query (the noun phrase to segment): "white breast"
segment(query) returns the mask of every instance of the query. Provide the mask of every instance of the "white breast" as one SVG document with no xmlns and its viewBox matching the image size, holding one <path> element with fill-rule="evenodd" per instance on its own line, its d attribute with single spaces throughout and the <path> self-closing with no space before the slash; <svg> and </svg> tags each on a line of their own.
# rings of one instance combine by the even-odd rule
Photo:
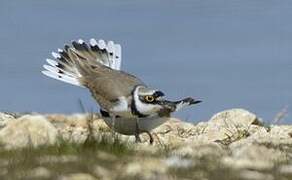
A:
<svg viewBox="0 0 292 180">
<path fill-rule="evenodd" d="M 115 123 L 115 131 L 122 134 L 129 135 L 134 135 L 136 131 L 136 119 L 134 118 L 116 118 Z M 139 118 L 139 124 L 140 130 L 145 131 L 150 131 L 155 128 L 159 126 L 168 120 L 170 118 L 165 117 L 161 117 L 155 116 L 153 117 Z M 112 128 L 112 119 L 110 118 L 104 118 L 105 121 L 107 125 L 111 128 Z"/>
<path fill-rule="evenodd" d="M 131 114 L 131 109 L 129 107 L 128 102 L 126 98 L 126 97 L 123 96 L 118 98 L 119 99 L 118 102 L 110 111 L 114 113 L 115 115 L 125 117 L 133 117 L 132 112 Z"/>
<path fill-rule="evenodd" d="M 118 98 L 118 102 L 117 105 L 116 105 L 110 110 L 113 112 L 120 112 L 127 111 L 128 109 L 128 104 L 127 99 L 123 96 L 122 96 Z"/>
</svg>

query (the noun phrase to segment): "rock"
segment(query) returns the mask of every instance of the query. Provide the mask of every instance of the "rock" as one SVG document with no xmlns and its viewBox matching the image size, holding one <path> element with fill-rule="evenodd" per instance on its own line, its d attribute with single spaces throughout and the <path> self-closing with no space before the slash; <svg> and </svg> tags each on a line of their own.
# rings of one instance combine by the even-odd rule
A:
<svg viewBox="0 0 292 180">
<path fill-rule="evenodd" d="M 232 110 L 227 110 L 216 114 L 210 119 L 208 123 L 203 125 L 203 133 L 199 135 L 198 139 L 204 139 L 202 140 L 212 142 L 217 141 L 215 142 L 220 142 L 227 145 L 234 141 L 236 141 L 242 138 L 244 138 L 255 132 L 264 125 L 262 123 L 256 116 L 256 115 L 245 110 L 241 109 L 230 109 Z"/>
<path fill-rule="evenodd" d="M 1 113 L 0 111 L 0 129 L 6 126 L 8 122 L 15 119 L 14 116 L 11 115 L 6 113 Z"/>
<path fill-rule="evenodd" d="M 233 150 L 233 154 L 232 155 L 228 157 L 224 157 L 222 161 L 224 164 L 232 168 L 241 169 L 245 169 L 262 170 L 260 171 L 266 170 L 270 170 L 274 167 L 275 163 L 280 162 L 286 160 L 285 158 L 285 154 L 280 151 L 274 149 L 270 149 L 264 146 L 253 145 L 241 149 L 235 150 Z"/>
<path fill-rule="evenodd" d="M 83 173 L 73 173 L 75 174 L 71 174 L 64 176 L 63 176 L 58 179 L 63 180 L 95 180 L 97 179 L 93 176 L 89 174 Z"/>
<path fill-rule="evenodd" d="M 87 114 L 63 115 L 49 115 L 45 116 L 35 115 L 26 115 L 16 119 L 11 117 L 0 131 L 0 139 L 6 148 L 12 148 L 55 143 L 59 133 L 62 138 L 66 141 L 83 144 L 90 134 L 94 137 L 94 141 L 103 141 L 95 147 L 74 145 L 63 148 L 52 153 L 38 154 L 34 158 L 40 167 L 31 166 L 35 169 L 28 169 L 26 173 L 29 178 L 34 179 L 44 178 L 49 179 L 58 176 L 61 180 L 72 179 L 152 179 L 190 179 L 194 178 L 201 179 L 222 179 L 226 178 L 233 179 L 266 179 L 270 180 L 283 178 L 290 179 L 292 175 L 292 125 L 272 125 L 268 128 L 264 127 L 259 119 L 254 114 L 242 109 L 230 109 L 214 115 L 209 122 L 201 122 L 196 125 L 173 118 L 152 131 L 155 140 L 153 145 L 149 145 L 149 137 L 144 132 L 141 136 L 143 143 L 133 143 L 135 140 L 134 136 L 114 135 L 104 122 L 97 116 L 91 116 Z M 0 161 L 0 176 L 9 176 L 11 172 L 3 167 L 10 166 L 19 166 L 4 156 Z M 126 147 L 111 147 L 112 140 L 117 137 Z M 66 166 L 63 172 L 59 171 L 55 172 L 53 167 L 60 167 L 71 164 L 72 170 Z M 2 117 L 8 118 L 0 113 L 0 122 Z M 81 172 L 80 167 L 85 168 Z"/>
<path fill-rule="evenodd" d="M 27 175 L 31 178 L 41 179 L 42 178 L 46 178 L 46 179 L 50 178 L 51 174 L 51 173 L 47 168 L 43 167 L 39 167 L 32 169 L 28 174 L 30 175 Z"/>
<path fill-rule="evenodd" d="M 244 179 L 249 180 L 274 180 L 274 178 L 271 174 L 258 172 L 256 171 L 249 170 L 245 170 L 241 172 L 240 172 L 239 176 Z"/>
<path fill-rule="evenodd" d="M 251 125 L 258 125 L 262 126 L 263 124 L 257 117 L 256 115 L 246 110 L 242 109 L 229 109 L 231 110 L 227 110 L 217 113 L 208 121 L 219 126 L 243 126 L 247 127 Z"/>
<path fill-rule="evenodd" d="M 218 158 L 222 157 L 227 154 L 225 150 L 218 144 L 216 143 L 211 143 L 197 142 L 195 143 L 190 143 L 184 144 L 178 147 L 173 149 L 170 153 L 170 154 L 175 155 L 181 157 L 187 157 L 198 158 L 207 157 Z"/>
<path fill-rule="evenodd" d="M 282 139 L 272 134 L 262 127 L 259 131 L 244 139 L 241 139 L 229 145 L 229 148 L 231 152 L 231 155 L 223 160 L 225 164 L 233 168 L 237 168 L 239 169 L 246 168 L 260 170 L 268 170 L 272 169 L 275 164 L 288 161 L 287 160 L 288 151 L 283 151 L 287 145 L 288 150 L 292 143 L 291 138 L 287 139 Z"/>
<path fill-rule="evenodd" d="M 105 180 L 118 179 L 114 177 L 113 174 L 114 173 L 109 172 L 111 171 L 101 166 L 97 165 L 94 168 L 94 173 L 98 180 L 99 179 Z"/>
<path fill-rule="evenodd" d="M 282 128 L 278 126 L 274 126 L 276 127 L 271 127 L 271 130 L 268 131 L 267 129 L 263 127 L 261 128 L 256 132 L 250 136 L 246 138 L 230 144 L 230 149 L 237 149 L 248 146 L 253 145 L 263 145 L 269 148 L 288 150 L 284 152 L 289 152 L 289 148 L 290 150 L 292 146 L 292 138 L 290 137 L 288 132 L 291 132 L 284 129 L 286 129 L 287 128 Z"/>
<path fill-rule="evenodd" d="M 123 176 L 128 179 L 127 177 L 139 179 L 169 179 L 166 174 L 167 170 L 167 168 L 166 164 L 162 161 L 158 159 L 150 158 L 144 158 L 142 159 L 138 159 L 127 164 L 127 166 L 122 171 Z"/>
<path fill-rule="evenodd" d="M 194 126 L 193 124 L 186 122 L 180 120 L 175 118 L 171 118 L 162 125 L 156 128 L 152 131 L 158 134 L 166 134 L 172 132 L 176 132 L 174 133 L 180 137 L 187 137 L 191 135 L 187 133 L 190 131 L 188 130 L 190 130 L 195 127 Z"/>
<path fill-rule="evenodd" d="M 95 115 L 85 114 L 80 114 L 66 115 L 55 114 L 51 115 L 47 115 L 48 120 L 56 127 L 63 140 L 68 141 L 74 143 L 84 143 L 88 136 L 90 132 L 88 128 L 90 124 L 91 130 L 93 136 L 96 136 L 100 134 L 100 132 L 109 132 L 111 131 L 102 119 L 101 119 Z"/>
<path fill-rule="evenodd" d="M 168 144 L 168 146 L 176 146 L 186 141 L 188 137 L 192 136 L 192 130 L 194 127 L 194 125 L 190 123 L 184 122 L 175 118 L 170 118 L 169 120 L 160 126 L 153 130 L 154 139 L 154 143 L 159 145 L 164 144 Z M 149 143 L 149 139 L 147 139 L 148 141 Z"/>
<path fill-rule="evenodd" d="M 279 172 L 283 174 L 290 174 L 291 176 L 292 172 L 292 165 L 284 165 L 279 168 Z"/>
<path fill-rule="evenodd" d="M 173 168 L 188 168 L 192 166 L 194 162 L 191 159 L 183 158 L 179 156 L 171 156 L 167 158 L 164 162 L 168 167 Z"/>
<path fill-rule="evenodd" d="M 270 130 L 269 134 L 274 137 L 276 137 L 282 139 L 288 139 L 286 138 L 291 139 L 292 137 L 292 126 L 286 125 L 279 125 L 281 126 L 276 125 L 272 125 L 270 126 Z"/>
<path fill-rule="evenodd" d="M 9 149 L 12 148 L 32 146 L 35 147 L 41 145 L 50 145 L 56 143 L 58 135 L 58 133 L 55 127 L 44 117 L 39 115 L 33 116 L 29 115 L 25 115 L 13 121 L 10 121 L 5 128 L 3 128 L 0 132 L 0 141 L 5 147 Z"/>
</svg>

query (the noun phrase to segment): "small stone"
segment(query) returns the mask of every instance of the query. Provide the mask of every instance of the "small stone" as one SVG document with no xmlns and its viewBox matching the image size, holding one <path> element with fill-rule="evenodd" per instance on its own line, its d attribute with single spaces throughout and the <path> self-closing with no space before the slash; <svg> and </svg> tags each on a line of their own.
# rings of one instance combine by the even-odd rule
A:
<svg viewBox="0 0 292 180">
<path fill-rule="evenodd" d="M 8 172 L 9 171 L 5 168 L 0 168 L 0 176 L 3 176 L 7 174 Z"/>
<path fill-rule="evenodd" d="M 291 176 L 292 172 L 292 165 L 284 165 L 279 168 L 279 172 L 285 174 L 290 174 Z"/>
<path fill-rule="evenodd" d="M 100 159 L 106 161 L 113 161 L 117 160 L 117 157 L 110 153 L 102 151 L 101 151 L 97 152 L 97 154 L 98 159 Z"/>
<path fill-rule="evenodd" d="M 272 162 L 260 161 L 253 160 L 249 159 L 239 158 L 227 157 L 223 157 L 221 161 L 222 161 L 222 165 L 229 167 L 233 169 L 245 169 L 262 170 L 267 170 L 267 171 L 272 169 L 274 165 Z"/>
<path fill-rule="evenodd" d="M 32 169 L 29 173 L 29 177 L 32 178 L 50 178 L 51 174 L 51 173 L 47 168 L 43 167 L 38 167 L 34 169 Z"/>
<path fill-rule="evenodd" d="M 72 173 L 74 174 L 70 174 L 65 176 L 60 177 L 59 180 L 96 180 L 96 178 L 89 174 L 83 173 Z"/>
<path fill-rule="evenodd" d="M 154 144 L 160 145 L 163 144 L 168 144 L 168 146 L 175 146 L 182 143 L 189 137 L 193 136 L 192 131 L 192 130 L 195 126 L 194 125 L 190 123 L 184 122 L 175 118 L 170 118 L 169 120 L 160 126 L 153 130 L 152 134 L 154 135 Z"/>
<path fill-rule="evenodd" d="M 160 179 L 164 177 L 166 172 L 167 172 L 167 168 L 166 164 L 162 161 L 158 159 L 150 158 L 146 158 L 148 159 L 138 159 L 128 164 L 123 171 L 123 173 L 125 176 L 136 177 L 140 177 L 140 179 Z"/>
<path fill-rule="evenodd" d="M 274 180 L 274 178 L 271 174 L 263 173 L 255 171 L 249 170 L 242 170 L 244 171 L 240 172 L 240 177 L 241 177 L 247 180 Z"/>
<path fill-rule="evenodd" d="M 172 155 L 176 155 L 182 157 L 203 158 L 201 157 L 221 157 L 226 154 L 226 153 L 219 144 L 215 143 L 195 142 L 197 143 L 190 144 L 192 143 L 185 144 L 173 149 L 171 152 Z"/>
<path fill-rule="evenodd" d="M 114 174 L 109 170 L 105 168 L 98 165 L 97 164 L 94 168 L 94 174 L 99 178 L 97 179 L 107 180 L 116 179 L 115 177 L 114 179 Z"/>
<path fill-rule="evenodd" d="M 171 156 L 169 157 L 164 161 L 168 167 L 175 168 L 188 168 L 193 165 L 193 161 L 190 159 L 183 158 L 178 156 Z"/>
</svg>

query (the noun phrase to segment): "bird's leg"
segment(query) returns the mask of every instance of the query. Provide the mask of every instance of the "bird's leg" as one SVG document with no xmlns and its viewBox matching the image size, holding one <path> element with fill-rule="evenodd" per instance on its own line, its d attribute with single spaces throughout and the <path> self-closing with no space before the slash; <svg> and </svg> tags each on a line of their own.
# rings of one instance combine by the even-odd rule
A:
<svg viewBox="0 0 292 180">
<path fill-rule="evenodd" d="M 116 129 L 115 126 L 116 115 L 114 114 L 110 114 L 110 115 L 112 122 L 111 121 L 112 125 L 112 129 L 111 127 L 112 131 L 112 133 L 114 140 L 119 137 L 117 137 L 117 134 L 115 130 Z"/>
<path fill-rule="evenodd" d="M 150 141 L 149 141 L 151 145 L 153 144 L 154 140 L 153 136 L 152 135 L 149 131 L 145 131 L 143 132 L 147 133 L 150 139 Z"/>
<path fill-rule="evenodd" d="M 136 118 L 136 124 L 135 137 L 135 142 L 137 143 L 140 142 L 138 143 L 142 142 L 139 136 L 140 132 L 139 125 L 139 118 Z"/>
<path fill-rule="evenodd" d="M 115 133 L 115 123 L 116 117 L 113 113 L 111 116 L 112 120 L 112 129 Z"/>
</svg>

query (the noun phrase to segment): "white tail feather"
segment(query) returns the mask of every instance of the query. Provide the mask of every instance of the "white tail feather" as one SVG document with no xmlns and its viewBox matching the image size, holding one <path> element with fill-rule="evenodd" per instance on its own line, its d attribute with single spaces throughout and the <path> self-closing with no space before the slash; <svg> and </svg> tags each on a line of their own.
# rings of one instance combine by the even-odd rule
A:
<svg viewBox="0 0 292 180">
<path fill-rule="evenodd" d="M 90 45 L 93 46 L 97 46 L 98 44 L 96 40 L 92 38 L 91 40 L 90 38 Z"/>
<path fill-rule="evenodd" d="M 121 46 L 118 44 L 116 44 L 112 41 L 108 41 L 107 43 L 103 40 L 96 41 L 95 39 L 90 39 L 89 44 L 86 44 L 81 38 L 77 42 L 73 41 L 71 46 L 65 45 L 64 49 L 60 49 L 56 52 L 52 52 L 52 56 L 54 57 L 54 60 L 50 59 L 46 59 L 48 64 L 43 66 L 45 70 L 42 73 L 52 78 L 68 83 L 79 86 L 83 86 L 80 81 L 82 77 L 79 67 L 76 66 L 76 61 L 81 59 L 73 59 L 78 57 L 84 58 L 84 63 L 92 64 L 99 63 L 104 65 L 112 69 L 116 70 L 120 70 L 121 66 Z"/>
<path fill-rule="evenodd" d="M 55 72 L 49 71 L 42 71 L 43 74 L 54 79 L 56 79 L 70 84 L 82 87 L 82 86 L 77 80 L 77 79 L 70 77 L 69 76 L 60 74 Z"/>
<path fill-rule="evenodd" d="M 119 70 L 121 69 L 121 55 L 122 57 L 121 52 L 121 46 L 118 44 L 116 44 L 115 47 L 115 58 L 114 56 L 115 60 L 115 65 L 114 69 Z"/>
<path fill-rule="evenodd" d="M 52 51 L 52 56 L 56 59 L 60 58 L 61 57 L 59 53 L 53 52 Z"/>
<path fill-rule="evenodd" d="M 50 59 L 46 59 L 47 63 L 52 66 L 57 66 L 58 64 L 59 63 L 54 60 Z"/>
<path fill-rule="evenodd" d="M 85 42 L 81 39 L 79 39 L 78 42 L 79 44 L 83 44 Z"/>
<path fill-rule="evenodd" d="M 62 75 L 64 74 L 61 74 L 63 73 L 68 76 L 73 78 L 77 78 L 76 75 L 73 74 L 63 70 L 64 69 L 61 69 L 55 66 L 43 65 L 44 69 L 48 70 L 48 71 L 52 72 Z M 60 72 L 60 71 L 63 72 L 61 73 Z"/>
<path fill-rule="evenodd" d="M 105 49 L 106 47 L 105 41 L 103 40 L 99 40 L 98 43 L 98 47 L 101 49 Z"/>
</svg>

